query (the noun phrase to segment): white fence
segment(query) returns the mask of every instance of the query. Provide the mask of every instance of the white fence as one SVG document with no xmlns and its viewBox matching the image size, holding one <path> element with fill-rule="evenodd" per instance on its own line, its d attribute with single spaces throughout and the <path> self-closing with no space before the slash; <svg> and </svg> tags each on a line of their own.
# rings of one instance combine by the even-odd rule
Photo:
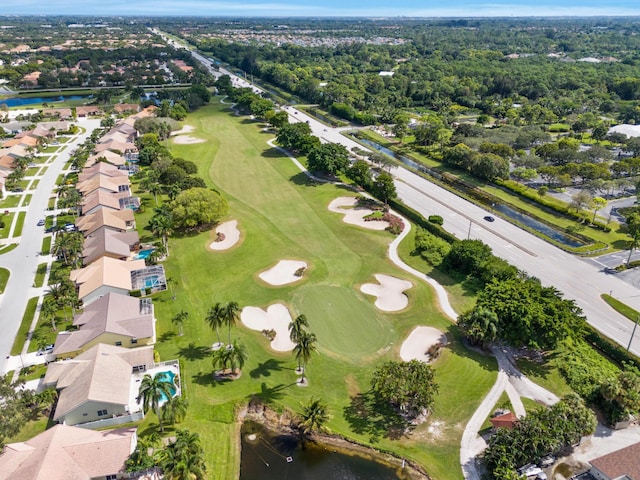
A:
<svg viewBox="0 0 640 480">
<path fill-rule="evenodd" d="M 120 416 L 98 420 L 81 424 L 77 424 L 73 426 L 88 429 L 94 429 L 105 428 L 142 420 L 144 416 L 143 412 L 136 412 L 136 413 Z"/>
</svg>

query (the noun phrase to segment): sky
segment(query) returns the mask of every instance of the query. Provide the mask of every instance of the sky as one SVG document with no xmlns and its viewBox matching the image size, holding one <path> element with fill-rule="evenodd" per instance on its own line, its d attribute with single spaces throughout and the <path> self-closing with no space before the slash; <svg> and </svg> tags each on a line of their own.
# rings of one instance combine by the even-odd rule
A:
<svg viewBox="0 0 640 480">
<path fill-rule="evenodd" d="M 39 14 L 126 15 L 234 16 L 269 17 L 279 17 L 294 16 L 299 17 L 318 16 L 341 17 L 345 16 L 358 17 L 476 17 L 511 16 L 640 16 L 640 0 L 347 0 L 228 0 L 224 1 L 212 0 L 19 0 L 0 0 L 0 14 Z"/>
</svg>

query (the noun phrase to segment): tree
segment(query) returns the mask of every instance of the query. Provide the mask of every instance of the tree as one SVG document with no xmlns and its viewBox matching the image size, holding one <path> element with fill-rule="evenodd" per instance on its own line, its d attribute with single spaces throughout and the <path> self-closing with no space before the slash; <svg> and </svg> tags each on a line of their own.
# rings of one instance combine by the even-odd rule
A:
<svg viewBox="0 0 640 480">
<path fill-rule="evenodd" d="M 640 214 L 632 213 L 626 219 L 628 233 L 631 238 L 630 248 L 630 252 L 626 263 L 629 267 L 633 250 L 637 248 L 640 241 Z"/>
<path fill-rule="evenodd" d="M 159 426 L 161 431 L 163 431 L 162 416 L 160 401 L 163 398 L 168 399 L 172 397 L 172 390 L 176 387 L 167 375 L 157 375 L 153 376 L 146 374 L 141 381 L 138 394 L 138 401 L 142 398 L 143 408 L 145 412 L 150 408 L 158 415 Z"/>
<path fill-rule="evenodd" d="M 190 313 L 184 310 L 182 310 L 172 317 L 171 322 L 178 327 L 178 335 L 181 336 L 183 335 L 183 326 L 185 322 L 188 318 Z"/>
<path fill-rule="evenodd" d="M 591 205 L 593 210 L 593 214 L 592 223 L 595 222 L 596 216 L 598 211 L 605 207 L 607 204 L 607 200 L 601 197 L 594 197 L 593 196 Z"/>
<path fill-rule="evenodd" d="M 578 213 L 582 208 L 590 206 L 592 201 L 591 193 L 581 190 L 571 196 L 572 200 L 570 206 L 576 210 Z"/>
<path fill-rule="evenodd" d="M 311 398 L 303 407 L 301 422 L 298 424 L 298 428 L 303 437 L 307 437 L 311 433 L 315 431 L 322 431 L 326 429 L 325 424 L 330 419 L 327 404 L 318 399 Z"/>
<path fill-rule="evenodd" d="M 188 405 L 187 398 L 181 395 L 179 396 L 170 397 L 168 401 L 163 405 L 162 414 L 164 421 L 173 425 L 176 423 L 181 423 L 186 416 Z"/>
<path fill-rule="evenodd" d="M 229 358 L 229 367 L 232 374 L 236 374 L 242 369 L 245 364 L 248 357 L 247 349 L 243 345 L 239 344 L 234 340 L 233 344 L 231 344 L 229 351 L 230 351 Z"/>
<path fill-rule="evenodd" d="M 310 359 L 312 354 L 316 351 L 316 345 L 317 339 L 315 334 L 307 332 L 303 332 L 298 338 L 293 350 L 295 357 L 298 362 L 298 371 L 302 372 L 300 383 L 305 383 L 305 377 L 306 365 Z"/>
<path fill-rule="evenodd" d="M 224 344 L 220 341 L 219 329 L 224 323 L 224 313 L 225 307 L 219 302 L 210 308 L 205 319 L 208 324 L 211 328 L 215 330 L 218 339 L 217 346 L 220 347 Z"/>
<path fill-rule="evenodd" d="M 309 152 L 308 157 L 308 166 L 310 171 L 321 171 L 333 175 L 337 175 L 344 172 L 349 167 L 349 158 L 347 149 L 343 145 L 330 143 L 320 145 Z"/>
<path fill-rule="evenodd" d="M 301 314 L 302 315 L 297 316 L 293 321 L 289 323 L 288 327 L 290 335 L 290 338 L 293 343 L 297 343 L 301 335 L 305 333 L 305 327 L 309 327 L 308 321 L 305 315 Z"/>
<path fill-rule="evenodd" d="M 361 160 L 357 160 L 347 169 L 346 174 L 348 178 L 352 180 L 355 184 L 364 188 L 365 189 L 369 189 L 373 182 L 372 175 L 369 166 L 365 161 Z"/>
<path fill-rule="evenodd" d="M 173 219 L 175 229 L 188 229 L 204 225 L 209 225 L 215 223 L 227 214 L 228 208 L 227 202 L 218 192 L 204 188 L 191 188 L 180 193 L 172 203 L 170 209 Z"/>
<path fill-rule="evenodd" d="M 373 183 L 372 189 L 372 193 L 386 204 L 397 197 L 397 193 L 393 179 L 393 178 L 390 174 L 386 172 L 381 172 L 375 179 Z"/>
<path fill-rule="evenodd" d="M 55 301 L 53 297 L 49 295 L 45 295 L 40 311 L 40 315 L 44 318 L 50 320 L 53 331 L 57 331 L 55 319 L 58 311 L 58 307 L 56 306 Z"/>
<path fill-rule="evenodd" d="M 204 480 L 207 478 L 205 458 L 199 435 L 185 430 L 178 430 L 175 441 L 168 444 L 159 454 L 159 464 L 166 480 Z"/>
<path fill-rule="evenodd" d="M 29 416 L 29 412 L 24 398 L 25 392 L 23 388 L 24 382 L 21 380 L 12 383 L 10 375 L 0 376 L 0 402 L 3 406 L 0 409 L 0 448 L 3 447 L 6 439 L 15 436 L 26 423 Z"/>
<path fill-rule="evenodd" d="M 472 344 L 481 345 L 484 349 L 489 344 L 496 340 L 497 336 L 499 320 L 496 314 L 492 311 L 486 308 L 474 309 L 462 315 L 458 319 L 458 325 L 469 339 Z"/>
<path fill-rule="evenodd" d="M 434 378 L 434 373 L 431 367 L 425 363 L 416 360 L 412 360 L 408 362 L 387 361 L 374 371 L 371 382 L 373 392 L 380 400 L 389 403 L 411 419 L 432 409 L 435 396 L 439 390 Z"/>
<path fill-rule="evenodd" d="M 228 327 L 228 337 L 229 345 L 231 345 L 231 327 L 235 325 L 238 319 L 240 309 L 237 302 L 229 302 L 224 306 L 222 316 L 223 321 Z"/>
<path fill-rule="evenodd" d="M 173 232 L 174 224 L 172 210 L 164 204 L 160 207 L 156 207 L 154 215 L 149 219 L 149 226 L 153 234 L 162 239 L 162 242 L 166 255 L 168 255 L 168 236 Z"/>
</svg>

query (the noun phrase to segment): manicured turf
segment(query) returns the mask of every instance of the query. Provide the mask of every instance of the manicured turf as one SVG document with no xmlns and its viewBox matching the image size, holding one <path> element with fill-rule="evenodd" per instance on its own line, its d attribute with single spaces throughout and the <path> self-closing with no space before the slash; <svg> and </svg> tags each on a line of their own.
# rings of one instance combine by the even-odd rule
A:
<svg viewBox="0 0 640 480">
<path fill-rule="evenodd" d="M 10 276 L 10 272 L 8 269 L 4 268 L 0 268 L 0 294 L 4 293 L 4 291 L 8 282 Z"/>
<path fill-rule="evenodd" d="M 22 197 L 22 195 L 16 194 L 8 194 L 7 196 L 0 201 L 0 209 L 10 208 L 17 207 Z"/>
<path fill-rule="evenodd" d="M 33 286 L 37 288 L 42 287 L 47 268 L 48 263 L 41 263 L 43 264 L 39 264 L 37 268 Z"/>
<path fill-rule="evenodd" d="M 34 316 L 38 301 L 38 297 L 34 297 L 28 300 L 26 309 L 13 345 L 11 351 L 11 355 L 19 355 L 25 343 L 30 326 Z"/>
<path fill-rule="evenodd" d="M 18 217 L 16 223 L 16 225 L 13 233 L 13 237 L 18 237 L 22 235 L 22 231 L 24 226 L 25 216 L 26 218 L 26 212 L 23 211 L 18 213 Z"/>
<path fill-rule="evenodd" d="M 50 252 L 52 240 L 52 236 L 47 236 L 43 238 L 43 240 L 41 250 L 41 255 L 48 255 Z"/>
<path fill-rule="evenodd" d="M 258 123 L 228 114 L 222 106 L 213 104 L 189 115 L 186 123 L 195 127 L 193 136 L 209 140 L 205 143 L 172 146 L 173 155 L 194 161 L 208 185 L 216 186 L 230 202 L 230 218 L 238 219 L 243 243 L 228 252 L 211 252 L 206 247 L 212 240 L 211 232 L 171 237 L 166 265 L 167 276 L 176 281 L 172 291 L 154 297 L 159 342 L 156 346 L 162 360 L 181 358 L 182 382 L 191 404 L 186 421 L 178 426 L 200 432 L 205 446 L 210 478 L 236 478 L 239 464 L 237 409 L 255 394 L 279 409 L 300 410 L 300 403 L 315 395 L 329 404 L 332 418 L 328 425 L 331 430 L 422 463 L 436 479 L 460 479 L 459 448 L 463 427 L 495 380 L 496 368 L 494 360 L 465 350 L 450 323 L 438 312 L 430 287 L 409 277 L 390 263 L 385 254 L 392 237 L 388 232 L 374 232 L 343 224 L 341 216 L 327 211 L 327 205 L 335 197 L 354 194 L 341 186 L 311 183 L 288 159 L 266 145 L 271 136 L 261 131 Z M 417 428 L 414 434 L 396 440 L 379 419 L 354 412 L 355 396 L 368 390 L 372 371 L 382 361 L 396 358 L 403 339 L 418 324 L 434 326 L 448 332 L 451 342 L 434 365 L 440 389 L 431 420 L 438 427 L 436 433 L 429 432 L 429 422 Z M 294 315 L 305 313 L 319 341 L 319 351 L 308 364 L 309 387 L 297 388 L 293 354 L 270 351 L 266 336 L 238 325 L 231 334 L 247 347 L 249 359 L 239 380 L 219 384 L 213 380 L 209 346 L 217 339 L 203 320 L 210 305 L 233 300 L 240 304 L 264 307 L 277 302 L 285 303 Z M 414 287 L 408 291 L 410 307 L 400 313 L 383 313 L 373 307 L 374 299 L 359 292 L 358 285 L 372 281 L 374 273 L 385 273 L 412 280 Z M 310 264 L 302 281 L 294 285 L 272 288 L 259 280 L 256 275 L 282 259 L 300 259 Z M 182 337 L 177 337 L 169 319 L 183 308 L 190 313 Z M 144 227 L 153 210 L 153 200 L 147 196 L 145 212 L 136 218 L 141 237 L 150 235 Z M 139 432 L 142 436 L 155 429 L 155 415 L 147 415 Z M 223 328 L 222 337 L 225 342 L 228 334 Z"/>
</svg>

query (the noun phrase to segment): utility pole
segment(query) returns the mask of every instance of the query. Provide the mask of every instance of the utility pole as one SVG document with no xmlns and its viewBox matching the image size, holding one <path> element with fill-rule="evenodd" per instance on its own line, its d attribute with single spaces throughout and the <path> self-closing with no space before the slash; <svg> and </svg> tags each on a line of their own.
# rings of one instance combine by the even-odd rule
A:
<svg viewBox="0 0 640 480">
<path fill-rule="evenodd" d="M 470 235 L 471 231 L 472 223 L 471 219 L 469 219 L 469 225 L 467 239 L 470 239 Z"/>
<path fill-rule="evenodd" d="M 640 315 L 636 317 L 636 319 L 631 335 L 631 339 L 630 337 L 629 343 L 627 347 L 627 351 L 629 351 L 633 340 L 636 329 L 638 325 L 638 318 Z"/>
</svg>

